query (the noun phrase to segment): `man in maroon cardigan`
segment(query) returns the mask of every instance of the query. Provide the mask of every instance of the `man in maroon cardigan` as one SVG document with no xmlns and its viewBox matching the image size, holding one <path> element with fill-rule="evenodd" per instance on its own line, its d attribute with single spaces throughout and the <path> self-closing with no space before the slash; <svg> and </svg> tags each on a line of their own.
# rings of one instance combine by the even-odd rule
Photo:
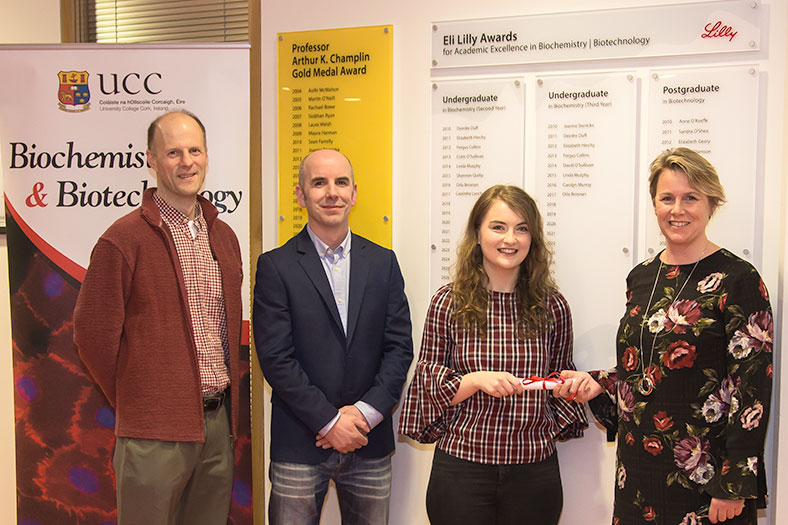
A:
<svg viewBox="0 0 788 525">
<path fill-rule="evenodd" d="M 170 112 L 159 117 L 149 126 L 147 161 L 156 174 L 157 187 L 146 190 L 140 208 L 117 220 L 100 238 L 94 248 L 74 313 L 74 338 L 81 360 L 116 412 L 116 446 L 114 456 L 119 524 L 218 524 L 227 522 L 231 496 L 233 473 L 233 437 L 238 425 L 239 352 L 242 317 L 242 263 L 238 239 L 210 202 L 198 195 L 203 185 L 208 162 L 204 127 L 198 118 L 188 112 Z"/>
</svg>

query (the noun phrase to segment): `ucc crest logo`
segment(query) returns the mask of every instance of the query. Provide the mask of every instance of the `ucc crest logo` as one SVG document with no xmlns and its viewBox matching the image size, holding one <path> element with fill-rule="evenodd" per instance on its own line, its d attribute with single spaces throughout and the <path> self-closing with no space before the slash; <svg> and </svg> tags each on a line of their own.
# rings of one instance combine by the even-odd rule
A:
<svg viewBox="0 0 788 525">
<path fill-rule="evenodd" d="M 88 79 L 89 75 L 87 71 L 59 71 L 58 76 L 59 81 L 58 98 L 59 102 L 58 106 L 60 110 L 67 112 L 82 112 L 90 109 L 90 95 L 88 83 Z"/>
</svg>

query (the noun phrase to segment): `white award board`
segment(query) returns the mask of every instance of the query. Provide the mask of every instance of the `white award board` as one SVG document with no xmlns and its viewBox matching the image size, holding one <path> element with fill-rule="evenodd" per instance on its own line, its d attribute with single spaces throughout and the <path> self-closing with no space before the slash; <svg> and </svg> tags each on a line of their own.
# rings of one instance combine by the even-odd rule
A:
<svg viewBox="0 0 788 525">
<path fill-rule="evenodd" d="M 434 82 L 432 86 L 431 150 L 430 271 L 430 288 L 432 292 L 450 280 L 450 268 L 455 258 L 457 245 L 463 233 L 471 208 L 480 194 L 494 184 L 523 184 L 524 119 L 524 83 L 518 78 L 500 78 L 498 79 L 449 81 Z"/>
<path fill-rule="evenodd" d="M 615 333 L 616 318 L 610 312 L 620 312 L 625 296 L 624 277 L 633 266 L 634 238 L 638 81 L 632 73 L 617 72 L 605 74 L 548 76 L 537 77 L 535 89 L 535 194 L 545 223 L 545 235 L 554 255 L 553 270 L 560 289 L 572 306 L 592 302 L 594 306 L 573 317 L 575 336 L 575 363 L 582 369 L 610 366 L 608 356 Z M 600 331 L 609 331 L 609 337 L 599 337 Z"/>
<path fill-rule="evenodd" d="M 767 25 L 762 7 L 758 1 L 722 0 L 702 2 L 537 15 L 436 22 L 432 23 L 431 54 L 433 68 L 466 67 L 509 64 L 529 64 L 553 62 L 626 58 L 752 52 L 760 50 L 762 28 Z"/>
<path fill-rule="evenodd" d="M 703 155 L 716 169 L 729 200 L 717 211 L 709 224 L 708 235 L 713 242 L 752 262 L 754 239 L 758 238 L 755 229 L 757 172 L 758 114 L 759 75 L 757 66 L 743 66 L 661 70 L 650 72 L 648 84 L 649 121 L 648 126 L 648 163 L 664 150 L 669 148 L 688 147 Z M 665 246 L 655 220 L 646 221 L 646 257 L 654 255 Z M 642 191 L 643 196 L 650 211 L 652 205 L 648 198 L 648 191 Z M 648 164 L 643 167 L 644 180 L 648 175 Z"/>
</svg>

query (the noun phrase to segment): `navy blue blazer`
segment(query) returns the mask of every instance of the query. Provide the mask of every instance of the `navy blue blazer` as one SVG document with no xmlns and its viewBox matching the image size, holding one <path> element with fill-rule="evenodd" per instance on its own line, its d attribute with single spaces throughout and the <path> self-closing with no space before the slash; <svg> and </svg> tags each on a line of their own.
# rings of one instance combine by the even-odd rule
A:
<svg viewBox="0 0 788 525">
<path fill-rule="evenodd" d="M 347 338 L 324 269 L 308 232 L 305 228 L 281 247 L 262 254 L 258 259 L 252 316 L 256 349 L 263 374 L 273 389 L 272 399 L 270 456 L 272 460 L 312 464 L 323 462 L 332 452 L 315 446 L 315 436 L 336 414 L 338 408 L 363 400 L 384 415 L 384 419 L 368 435 L 368 444 L 357 451 L 358 455 L 368 458 L 382 457 L 394 451 L 392 412 L 399 399 L 413 355 L 410 315 L 402 276 L 394 252 L 352 233 L 351 243 Z"/>
</svg>

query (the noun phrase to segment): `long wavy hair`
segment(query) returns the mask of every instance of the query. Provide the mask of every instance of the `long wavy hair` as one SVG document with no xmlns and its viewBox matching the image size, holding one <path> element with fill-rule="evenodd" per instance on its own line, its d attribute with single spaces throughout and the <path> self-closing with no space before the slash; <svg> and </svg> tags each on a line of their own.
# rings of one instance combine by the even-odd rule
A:
<svg viewBox="0 0 788 525">
<path fill-rule="evenodd" d="M 534 200 L 520 187 L 507 185 L 497 185 L 489 188 L 478 198 L 471 211 L 464 234 L 457 249 L 457 258 L 452 271 L 452 298 L 454 314 L 458 327 L 465 330 L 475 330 L 480 337 L 487 337 L 488 278 L 483 265 L 483 255 L 478 240 L 479 228 L 492 205 L 497 201 L 502 201 L 513 211 L 524 219 L 531 235 L 530 251 L 520 266 L 515 289 L 518 314 L 516 335 L 520 339 L 536 335 L 549 327 L 554 320 L 548 306 L 548 300 L 557 287 L 550 273 L 552 256 L 544 237 L 542 217 Z"/>
</svg>

